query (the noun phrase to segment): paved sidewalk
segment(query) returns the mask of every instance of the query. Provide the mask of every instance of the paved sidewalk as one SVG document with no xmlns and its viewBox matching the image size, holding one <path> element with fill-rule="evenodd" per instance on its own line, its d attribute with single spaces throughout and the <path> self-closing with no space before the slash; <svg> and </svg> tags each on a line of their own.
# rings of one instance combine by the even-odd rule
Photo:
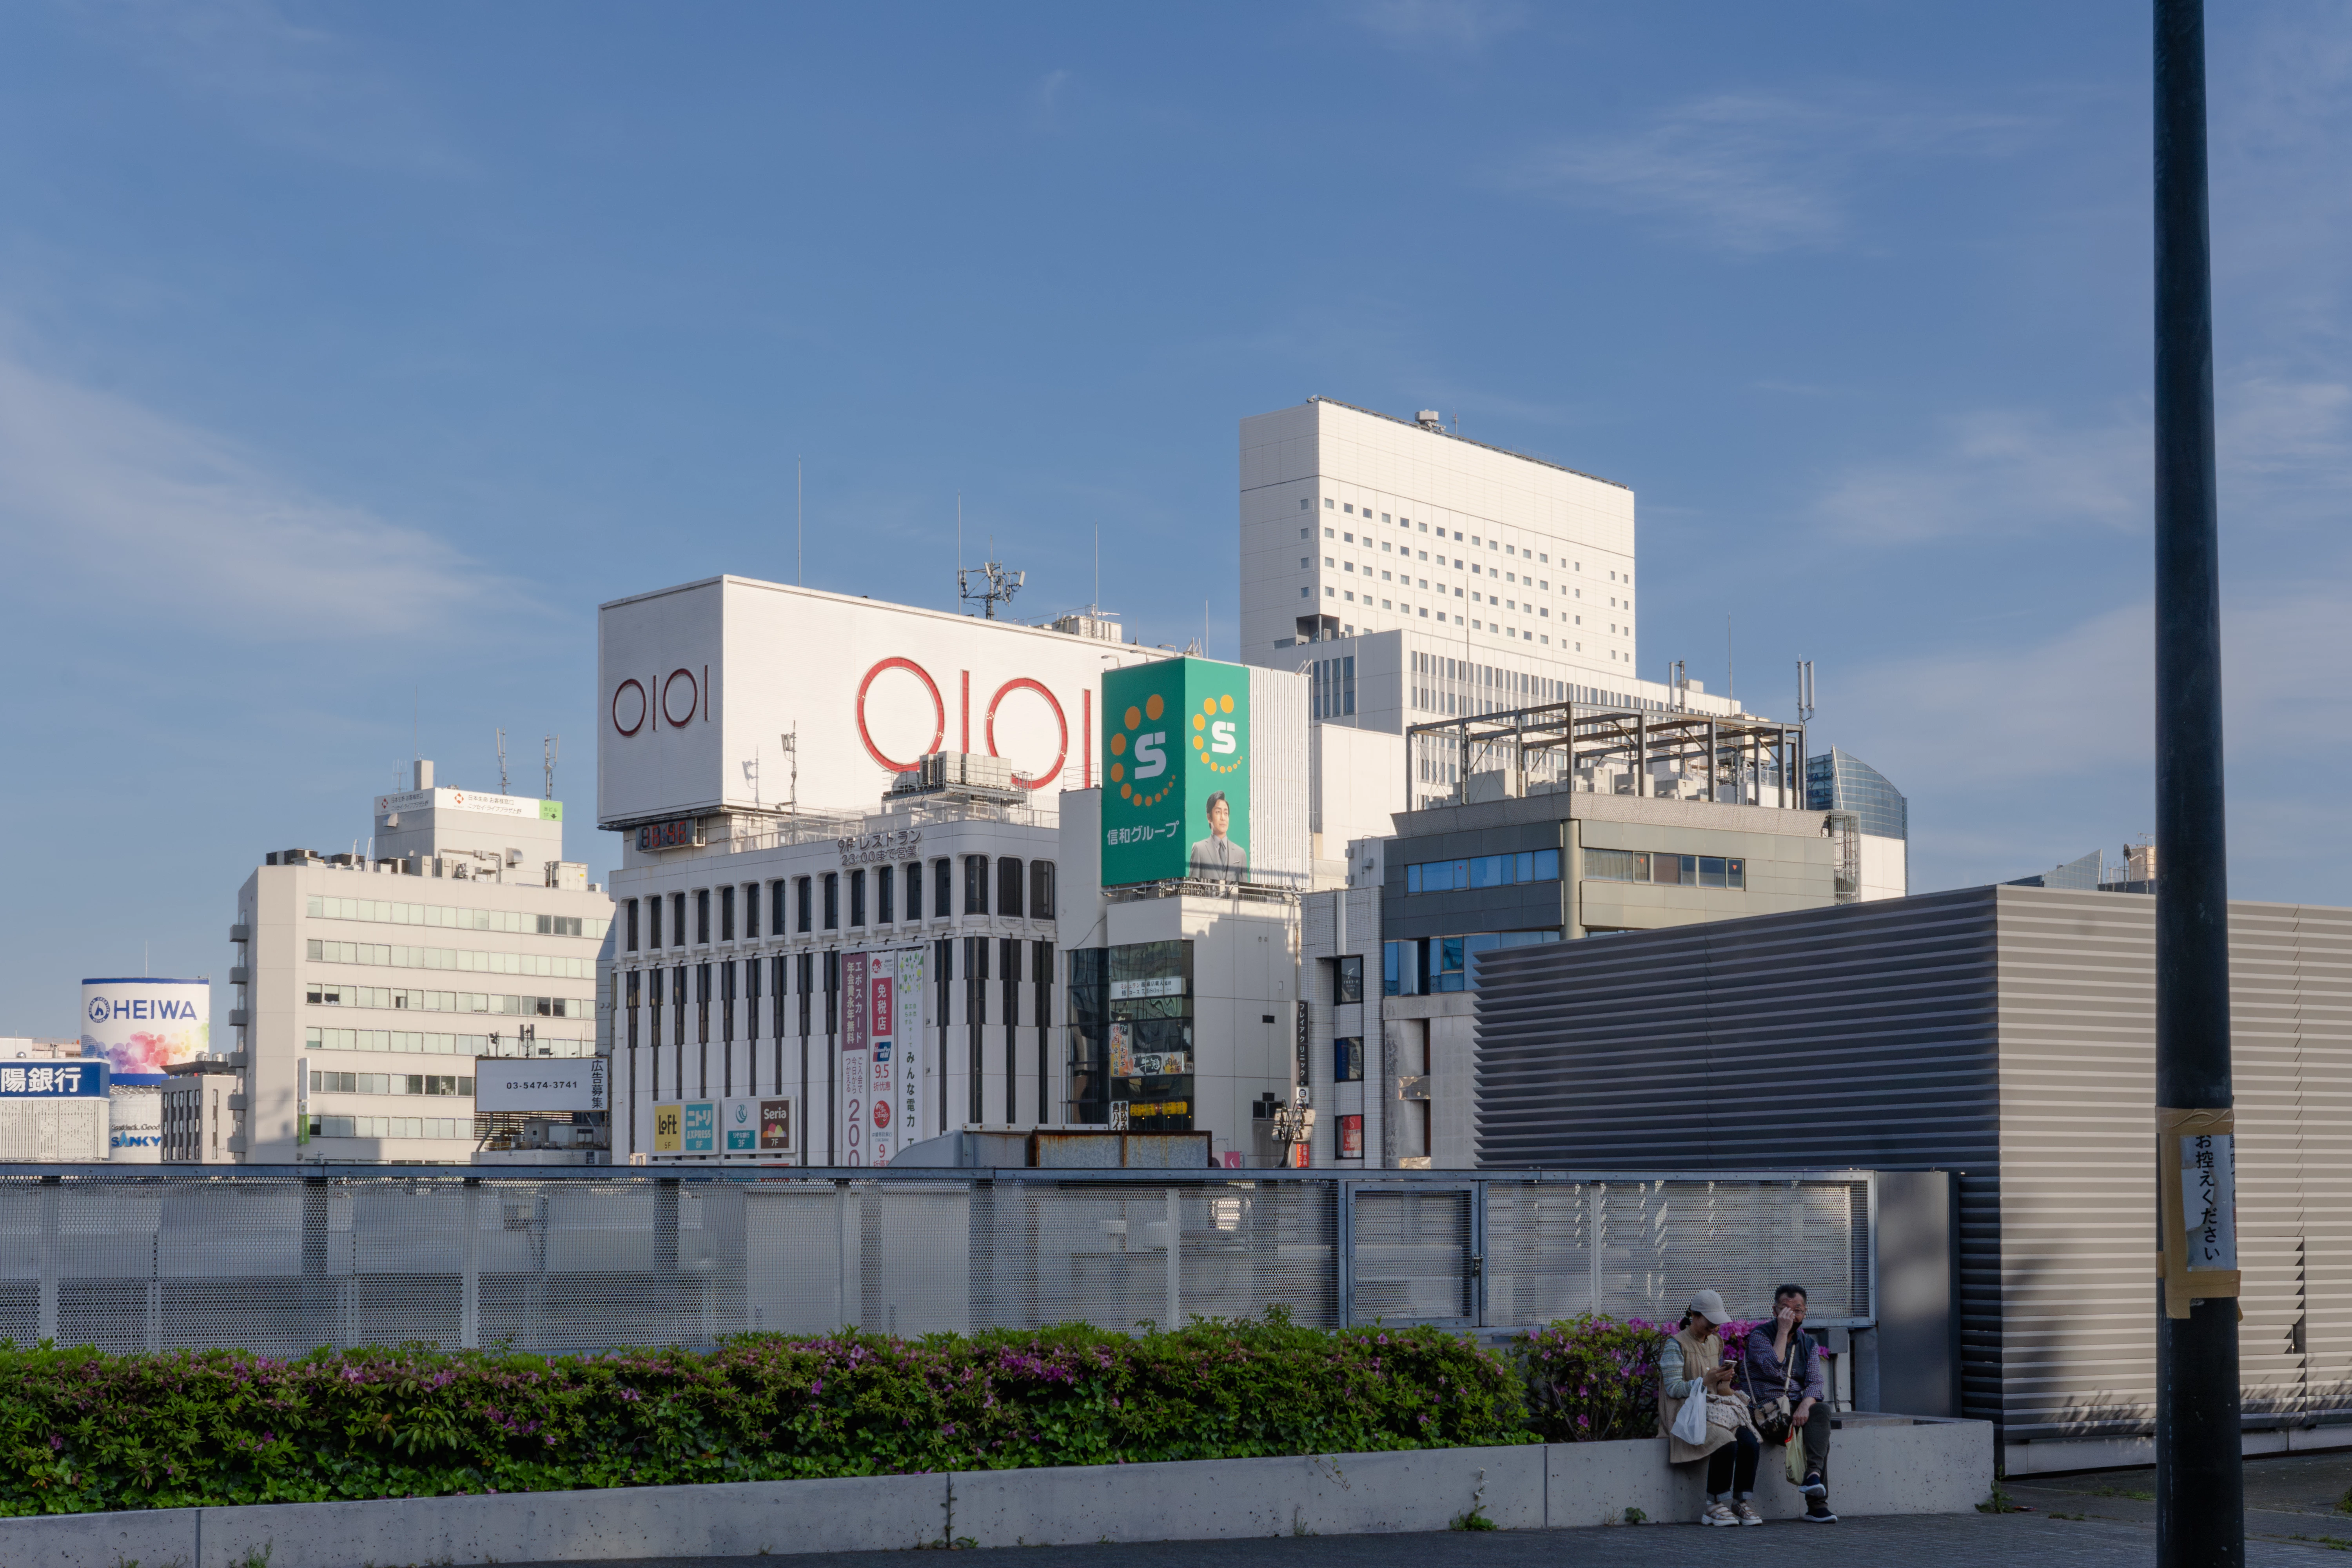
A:
<svg viewBox="0 0 2352 1568">
<path fill-rule="evenodd" d="M 1707 1530 L 1693 1525 L 1545 1531 L 1277 1538 L 1263 1540 L 1008 1549 L 962 1559 L 978 1563 L 982 1558 L 1016 1568 L 1683 1568 L 1689 1564 L 1755 1563 L 1760 1568 L 1880 1568 L 1906 1563 L 1958 1568 L 2145 1568 L 2154 1554 L 2153 1529 L 2129 1521 L 2052 1520 L 2036 1512 L 2004 1515 L 1910 1516 L 1854 1520 L 1832 1527 L 1781 1521 L 1759 1529 Z M 640 1560 L 603 1568 L 908 1568 L 905 1552 L 783 1557 Z M 2256 1538 L 2248 1542 L 2248 1568 L 2320 1568 L 2345 1559 L 2328 1546 Z M 505 1568 L 557 1568 L 552 1564 L 509 1564 Z"/>
<path fill-rule="evenodd" d="M 2336 1452 L 2255 1458 L 2245 1464 L 2246 1529 L 2250 1538 L 2305 1542 L 2352 1552 L 2352 1517 L 2338 1507 L 2352 1481 L 2352 1454 Z M 2026 1479 L 2004 1483 L 2011 1498 L 2054 1520 L 2128 1523 L 2152 1529 L 2156 1519 L 2153 1468 Z"/>
</svg>

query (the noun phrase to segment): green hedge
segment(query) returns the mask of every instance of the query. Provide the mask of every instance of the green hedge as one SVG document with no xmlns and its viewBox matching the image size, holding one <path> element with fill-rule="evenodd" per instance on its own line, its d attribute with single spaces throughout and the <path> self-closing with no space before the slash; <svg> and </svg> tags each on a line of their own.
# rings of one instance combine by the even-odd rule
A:
<svg viewBox="0 0 2352 1568">
<path fill-rule="evenodd" d="M 850 1332 L 824 1337 L 741 1336 L 706 1354 L 663 1349 L 555 1357 L 409 1347 L 320 1353 L 284 1363 L 229 1351 L 122 1356 L 0 1343 L 0 1514 L 362 1499 L 1489 1445 L 1638 1433 L 1577 1425 L 1579 1375 L 1612 1369 L 1613 1404 L 1627 1405 L 1625 1356 L 1646 1331 L 1587 1320 L 1496 1352 L 1432 1328 L 1310 1331 L 1281 1321 L 1210 1322 L 1135 1337 L 1079 1326 L 907 1341 Z"/>
</svg>

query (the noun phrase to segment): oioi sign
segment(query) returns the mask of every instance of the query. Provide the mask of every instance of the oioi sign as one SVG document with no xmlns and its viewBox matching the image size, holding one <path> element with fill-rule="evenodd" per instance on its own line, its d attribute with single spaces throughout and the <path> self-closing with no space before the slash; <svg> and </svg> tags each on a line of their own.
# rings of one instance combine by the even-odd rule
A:
<svg viewBox="0 0 2352 1568">
<path fill-rule="evenodd" d="M 1186 658 L 1108 672 L 1104 683 L 1102 884 L 1108 886 L 1181 879 L 1217 882 L 1250 881 L 1250 675 L 1246 667 Z"/>
<path fill-rule="evenodd" d="M 1145 649 L 995 621 L 730 577 L 647 594 L 601 606 L 597 821 L 610 827 L 796 801 L 803 808 L 871 809 L 894 775 L 940 750 L 1003 757 L 1020 787 L 1045 792 L 1095 784 L 1096 693 L 1104 669 L 1145 660 Z"/>
</svg>

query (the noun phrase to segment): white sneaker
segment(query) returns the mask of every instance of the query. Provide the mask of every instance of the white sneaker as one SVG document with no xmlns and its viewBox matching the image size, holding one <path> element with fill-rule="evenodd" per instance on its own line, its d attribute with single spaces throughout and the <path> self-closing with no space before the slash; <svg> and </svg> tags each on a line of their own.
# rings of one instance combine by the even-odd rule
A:
<svg viewBox="0 0 2352 1568">
<path fill-rule="evenodd" d="M 1733 1509 L 1738 1523 L 1744 1526 L 1761 1526 L 1766 1521 L 1744 1499 L 1735 1502 Z"/>
<path fill-rule="evenodd" d="M 1703 1508 L 1699 1520 L 1703 1525 L 1737 1527 L 1741 1521 L 1731 1507 L 1718 1501 L 1712 1501 Z"/>
</svg>

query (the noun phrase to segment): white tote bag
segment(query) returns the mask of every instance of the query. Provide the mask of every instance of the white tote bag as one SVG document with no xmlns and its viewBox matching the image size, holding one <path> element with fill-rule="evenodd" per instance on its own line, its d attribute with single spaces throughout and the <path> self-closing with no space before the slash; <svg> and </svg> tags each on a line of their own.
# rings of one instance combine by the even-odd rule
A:
<svg viewBox="0 0 2352 1568">
<path fill-rule="evenodd" d="M 1707 1399 L 1702 1388 L 1695 1388 L 1690 1397 L 1685 1400 L 1675 1417 L 1671 1428 L 1672 1436 L 1694 1447 L 1703 1446 L 1707 1438 Z"/>
</svg>

